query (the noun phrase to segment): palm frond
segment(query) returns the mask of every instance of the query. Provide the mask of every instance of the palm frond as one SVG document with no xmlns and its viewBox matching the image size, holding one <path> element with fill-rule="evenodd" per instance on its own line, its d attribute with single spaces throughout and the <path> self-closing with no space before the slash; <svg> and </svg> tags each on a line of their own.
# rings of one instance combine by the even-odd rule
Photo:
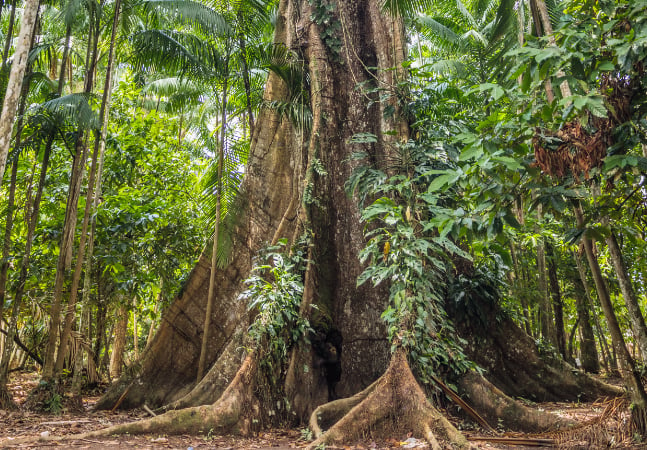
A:
<svg viewBox="0 0 647 450">
<path fill-rule="evenodd" d="M 494 18 L 492 27 L 489 33 L 490 47 L 504 40 L 510 40 L 517 42 L 518 21 L 515 15 L 520 12 L 513 13 L 516 0 L 501 0 L 499 4 Z"/>
<path fill-rule="evenodd" d="M 406 18 L 412 17 L 416 14 L 432 8 L 436 2 L 433 0 L 382 0 L 381 6 L 383 10 L 394 16 Z"/>
<path fill-rule="evenodd" d="M 467 25 L 472 28 L 478 28 L 478 24 L 476 20 L 472 14 L 461 0 L 456 0 L 456 9 L 460 14 L 463 20 L 463 21 L 467 22 Z"/>
<path fill-rule="evenodd" d="M 90 101 L 97 98 L 95 94 L 81 93 L 75 93 L 47 101 L 39 105 L 32 109 L 31 114 L 44 114 L 54 119 L 60 126 L 71 125 L 85 129 L 97 129 L 99 126 L 99 120 L 97 115 L 90 105 Z"/>
<path fill-rule="evenodd" d="M 309 106 L 291 101 L 272 101 L 263 103 L 263 107 L 273 110 L 282 117 L 287 117 L 294 127 L 302 133 L 306 133 L 312 129 L 312 112 Z"/>
<path fill-rule="evenodd" d="M 416 21 L 420 33 L 428 39 L 432 41 L 441 49 L 447 51 L 454 51 L 462 47 L 461 36 L 454 31 L 448 24 L 444 23 L 442 18 L 419 15 Z"/>
<path fill-rule="evenodd" d="M 145 9 L 150 12 L 157 12 L 161 11 L 166 13 L 165 18 L 168 20 L 176 20 L 181 23 L 197 26 L 207 34 L 226 35 L 231 33 L 232 29 L 225 19 L 222 14 L 200 2 L 189 0 L 145 0 Z"/>
<path fill-rule="evenodd" d="M 26 81 L 29 80 L 30 86 L 30 100 L 36 102 L 54 93 L 56 90 L 58 83 L 52 80 L 44 72 L 31 72 L 26 77 Z"/>
<path fill-rule="evenodd" d="M 466 77 L 468 73 L 468 69 L 466 65 L 462 61 L 454 59 L 444 59 L 433 62 L 426 66 L 426 70 L 439 75 L 448 76 L 452 75 L 457 77 L 462 78 Z"/>
<path fill-rule="evenodd" d="M 198 37 L 189 33 L 167 30 L 152 29 L 137 33 L 131 38 L 133 45 L 132 59 L 139 70 L 150 71 L 167 71 L 184 76 L 188 75 L 200 78 L 210 78 L 216 70 L 222 66 L 221 57 L 216 48 Z"/>
</svg>

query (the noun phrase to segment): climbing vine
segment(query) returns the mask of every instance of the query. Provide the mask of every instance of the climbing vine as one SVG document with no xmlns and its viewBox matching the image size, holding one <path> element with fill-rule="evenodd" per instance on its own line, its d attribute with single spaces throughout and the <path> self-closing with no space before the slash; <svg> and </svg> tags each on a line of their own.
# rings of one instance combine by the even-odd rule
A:
<svg viewBox="0 0 647 450">
<path fill-rule="evenodd" d="M 388 335 L 394 352 L 399 346 L 405 348 L 422 382 L 430 382 L 433 376 L 447 372 L 459 374 L 474 366 L 463 353 L 462 347 L 467 343 L 457 336 L 443 306 L 446 295 L 446 287 L 451 277 L 452 262 L 451 257 L 470 260 L 469 256 L 448 237 L 434 232 L 433 211 L 443 200 L 437 196 L 427 194 L 423 187 L 429 182 L 427 173 L 419 174 L 415 169 L 390 177 L 376 169 L 358 171 L 349 181 L 347 190 L 380 197 L 362 210 L 362 220 L 366 225 L 367 246 L 360 253 L 361 262 L 369 264 L 358 279 L 358 286 L 369 281 L 376 285 L 387 282 L 390 288 L 389 305 L 382 315 L 387 325 Z M 419 149 L 412 145 L 399 148 L 401 159 L 412 162 L 423 161 Z"/>
<path fill-rule="evenodd" d="M 336 3 L 332 0 L 309 0 L 310 5 L 314 7 L 311 16 L 311 20 L 318 25 L 321 31 L 321 39 L 332 54 L 334 60 L 339 63 L 341 62 L 341 51 L 342 41 L 340 37 L 341 27 L 341 23 L 336 14 Z"/>
</svg>

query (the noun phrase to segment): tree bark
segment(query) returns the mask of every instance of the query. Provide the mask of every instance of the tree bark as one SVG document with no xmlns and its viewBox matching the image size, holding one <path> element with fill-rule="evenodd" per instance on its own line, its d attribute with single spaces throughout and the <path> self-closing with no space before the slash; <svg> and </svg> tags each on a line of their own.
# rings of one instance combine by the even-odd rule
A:
<svg viewBox="0 0 647 450">
<path fill-rule="evenodd" d="M 616 317 L 606 284 L 603 278 L 596 255 L 594 254 L 592 241 L 586 235 L 582 238 L 585 251 L 597 290 L 599 299 L 607 321 L 614 349 L 620 361 L 621 373 L 633 404 L 632 413 L 632 419 L 637 430 L 644 437 L 647 433 L 647 394 L 644 389 L 640 375 L 636 368 L 635 363 L 626 346 L 623 335 Z M 578 203 L 574 209 L 578 227 L 582 228 L 586 225 L 581 207 Z"/>
<path fill-rule="evenodd" d="M 607 244 L 611 258 L 625 303 L 631 323 L 635 341 L 638 346 L 643 362 L 647 361 L 647 327 L 636 295 L 621 250 L 614 233 L 605 239 Z"/>
<path fill-rule="evenodd" d="M 554 321 L 556 333 L 557 346 L 558 350 L 564 359 L 570 362 L 566 350 L 566 335 L 564 321 L 563 306 L 563 302 L 560 289 L 557 272 L 557 255 L 554 248 L 551 244 L 547 244 L 548 260 L 548 275 L 552 301 L 553 310 L 555 321 Z"/>
<path fill-rule="evenodd" d="M 121 375 L 123 363 L 123 357 L 126 342 L 128 321 L 128 309 L 124 306 L 120 306 L 117 314 L 118 320 L 115 327 L 115 335 L 110 362 L 110 376 L 118 378 Z"/>
<path fill-rule="evenodd" d="M 23 14 L 21 20 L 21 29 L 18 37 L 12 65 L 6 90 L 2 110 L 0 117 L 0 184 L 3 178 L 12 135 L 12 130 L 16 115 L 20 94 L 22 90 L 23 80 L 27 65 L 28 54 L 31 46 L 32 33 L 35 25 L 39 6 L 39 0 L 26 0 L 23 9 Z"/>
<path fill-rule="evenodd" d="M 223 84 L 221 111 L 221 134 L 218 152 L 217 167 L 217 183 L 215 221 L 212 250 L 208 297 L 203 330 L 203 334 L 199 359 L 196 383 L 199 383 L 205 373 L 212 314 L 215 299 L 216 279 L 221 222 L 222 218 L 221 209 L 223 182 L 222 178 L 223 172 L 226 140 L 227 118 L 227 102 L 229 75 L 229 49 L 225 61 L 225 76 Z"/>
</svg>

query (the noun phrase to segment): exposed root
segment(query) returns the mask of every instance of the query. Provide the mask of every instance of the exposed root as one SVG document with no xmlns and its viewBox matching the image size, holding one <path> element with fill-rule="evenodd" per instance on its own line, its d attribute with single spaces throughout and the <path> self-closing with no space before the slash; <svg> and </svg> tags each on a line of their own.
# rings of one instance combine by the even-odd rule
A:
<svg viewBox="0 0 647 450">
<path fill-rule="evenodd" d="M 172 435 L 183 434 L 194 434 L 211 432 L 219 434 L 248 434 L 251 430 L 253 417 L 258 415 L 258 405 L 253 403 L 254 382 L 258 366 L 256 352 L 252 352 L 246 359 L 231 384 L 215 404 L 170 411 L 154 417 L 136 422 L 117 425 L 103 429 L 80 434 L 62 437 L 56 436 L 40 437 L 39 440 L 46 441 L 75 440 L 126 434 L 149 434 L 160 433 Z M 10 441 L 11 445 L 33 441 L 33 438 L 15 439 Z M 8 443 L 0 441 L 0 447 Z"/>
<path fill-rule="evenodd" d="M 221 396 L 237 373 L 237 367 L 239 367 L 241 355 L 239 349 L 244 347 L 243 343 L 245 332 L 242 326 L 234 333 L 233 337 L 227 345 L 221 355 L 198 384 L 187 394 L 179 399 L 157 410 L 157 412 L 164 412 L 170 410 L 176 410 L 196 406 L 209 405 L 214 403 Z"/>
<path fill-rule="evenodd" d="M 379 380 L 378 380 L 362 391 L 350 397 L 337 400 L 321 405 L 312 413 L 309 424 L 310 429 L 315 437 L 318 438 L 324 434 L 324 430 L 329 428 L 336 423 L 353 408 L 366 399 L 367 396 L 373 392 Z"/>
<path fill-rule="evenodd" d="M 453 448 L 470 448 L 467 440 L 439 411 L 429 404 L 422 390 L 413 376 L 403 351 L 399 350 L 394 354 L 387 370 L 374 384 L 350 399 L 334 401 L 317 408 L 311 418 L 311 428 L 321 435 L 308 447 L 313 449 L 319 446 L 351 441 L 364 436 L 407 431 L 425 438 L 433 449 L 445 448 L 449 446 Z M 342 416 L 332 427 L 321 434 L 321 420 L 331 421 L 338 416 Z"/>
<path fill-rule="evenodd" d="M 459 380 L 459 386 L 461 393 L 467 396 L 472 406 L 490 423 L 495 423 L 499 420 L 504 427 L 511 430 L 529 432 L 544 432 L 573 427 L 575 422 L 557 416 L 547 412 L 534 410 L 527 407 L 520 402 L 509 397 L 480 375 L 475 372 L 469 372 Z"/>
</svg>

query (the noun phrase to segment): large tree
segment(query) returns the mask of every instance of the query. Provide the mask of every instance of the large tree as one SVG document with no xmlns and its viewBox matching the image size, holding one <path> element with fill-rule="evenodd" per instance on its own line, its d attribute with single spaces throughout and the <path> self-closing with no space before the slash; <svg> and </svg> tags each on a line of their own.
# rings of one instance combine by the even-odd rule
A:
<svg viewBox="0 0 647 450">
<path fill-rule="evenodd" d="M 306 420 L 317 406 L 312 427 L 317 432 L 334 424 L 316 443 L 344 440 L 377 427 L 373 425 L 386 419 L 437 443 L 440 439 L 463 447 L 467 442 L 428 402 L 412 374 L 401 346 L 393 355 L 381 316 L 389 301 L 388 288 L 356 284 L 363 269 L 358 257 L 365 244 L 359 201 L 345 194 L 344 186 L 357 165 L 351 157 L 358 149 L 366 152 L 369 165 L 386 170 L 400 143 L 409 139 L 409 128 L 397 102 L 397 93 L 407 74 L 401 67 L 407 55 L 402 20 L 384 11 L 379 0 L 340 2 L 329 0 L 281 0 L 274 43 L 295 52 L 303 63 L 270 73 L 264 96 L 269 105 L 297 101 L 302 119 L 311 113 L 311 126 L 295 126 L 294 115 L 282 114 L 283 108 L 264 108 L 257 119 L 239 205 L 243 215 L 229 225 L 233 242 L 231 264 L 216 273 L 216 298 L 212 314 L 206 377 L 196 384 L 211 265 L 208 252 L 202 256 L 177 299 L 166 312 L 160 329 L 135 370 L 121 378 L 99 403 L 99 408 L 150 406 L 170 410 L 151 420 L 110 429 L 102 433 L 129 432 L 248 432 L 259 426 L 271 425 L 275 418 Z M 488 371 L 494 385 L 472 371 L 460 380 L 461 389 L 487 418 L 501 416 L 511 427 L 541 429 L 561 423 L 557 418 L 531 413 L 502 393 L 546 399 L 592 398 L 617 392 L 582 375 L 575 375 L 569 366 L 550 364 L 540 358 L 532 340 L 489 302 L 482 310 L 482 325 L 458 329 L 470 342 L 465 351 Z M 326 403 L 332 397 L 313 348 L 294 345 L 278 378 L 264 375 L 265 341 L 253 342 L 246 334 L 254 315 L 240 297 L 259 249 L 285 238 L 294 245 L 305 234 L 310 235 L 300 308 L 321 336 L 334 337 L 341 350 L 341 379 L 334 394 L 347 398 Z M 374 142 L 360 144 L 352 136 L 375 136 Z M 408 2 L 387 2 L 391 8 Z M 471 272 L 470 263 L 461 270 Z M 301 76 L 293 69 L 302 66 Z"/>
</svg>

